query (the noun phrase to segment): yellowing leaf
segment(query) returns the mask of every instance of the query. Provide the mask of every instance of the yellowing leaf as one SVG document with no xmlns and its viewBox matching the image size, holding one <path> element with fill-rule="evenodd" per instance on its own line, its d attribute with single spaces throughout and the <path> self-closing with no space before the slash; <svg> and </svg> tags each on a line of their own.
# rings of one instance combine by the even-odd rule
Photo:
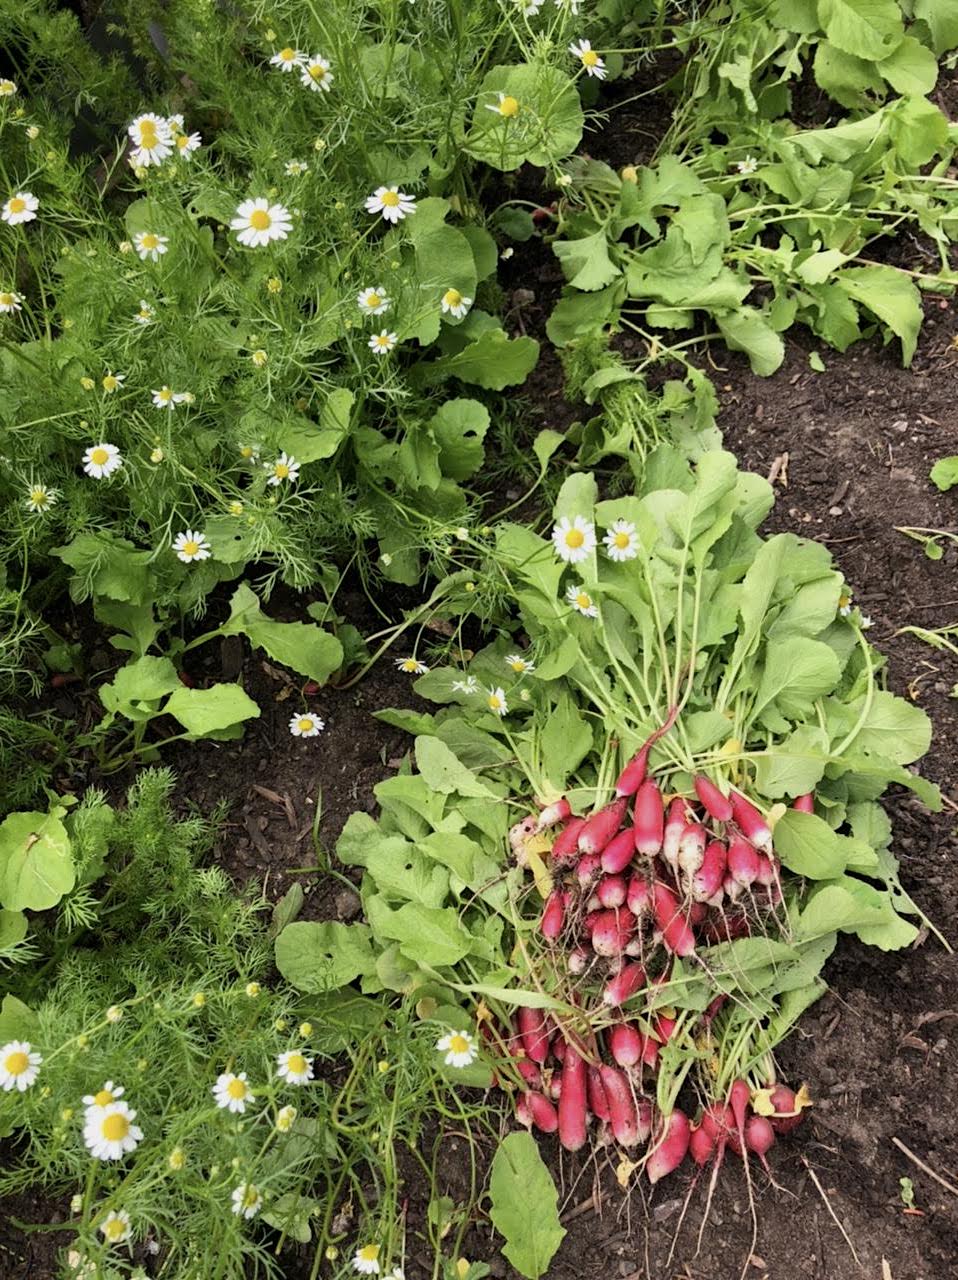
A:
<svg viewBox="0 0 958 1280">
<path fill-rule="evenodd" d="M 526 847 L 528 865 L 532 872 L 536 888 L 544 901 L 551 894 L 553 887 L 553 879 L 539 854 Z"/>
</svg>

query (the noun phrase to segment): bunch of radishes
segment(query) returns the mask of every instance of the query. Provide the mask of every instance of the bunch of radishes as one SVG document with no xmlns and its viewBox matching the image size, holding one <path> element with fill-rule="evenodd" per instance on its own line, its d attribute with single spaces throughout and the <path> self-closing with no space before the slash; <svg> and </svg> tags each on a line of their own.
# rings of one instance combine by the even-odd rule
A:
<svg viewBox="0 0 958 1280">
<path fill-rule="evenodd" d="M 509 836 L 519 863 L 527 861 L 526 843 L 555 829 L 548 865 L 552 886 L 541 919 L 541 933 L 549 952 L 548 972 L 559 975 L 563 994 L 580 1008 L 574 1025 L 565 1025 L 539 1010 L 520 1008 L 516 1033 L 507 1030 L 502 1043 L 524 1082 L 516 1110 L 520 1121 L 545 1132 L 557 1132 L 563 1147 L 574 1152 L 586 1143 L 589 1114 L 601 1123 L 603 1135 L 630 1149 L 652 1138 L 644 1169 L 652 1183 L 679 1166 L 690 1147 L 695 1161 L 720 1160 L 726 1145 L 764 1157 L 775 1138 L 775 1120 L 747 1109 L 752 1094 L 746 1081 L 736 1081 L 727 1097 L 708 1105 L 696 1127 L 678 1107 L 657 1116 L 645 1090 L 646 1077 L 655 1077 L 661 1050 L 676 1034 L 689 1040 L 708 1027 L 727 997 L 720 993 L 703 1015 L 675 1018 L 662 1004 L 662 987 L 669 982 L 673 956 L 694 957 L 699 942 L 710 945 L 749 934 L 781 902 L 780 864 L 772 848 L 772 833 L 759 812 L 739 791 L 726 795 L 705 776 L 694 777 L 695 798 L 678 795 L 666 803 L 656 780 L 646 777 L 649 749 L 674 721 L 674 715 L 629 762 L 617 780 L 614 799 L 589 817 L 575 817 L 564 798 L 515 825 Z M 783 1088 L 771 1108 L 791 1119 L 791 1091 Z M 796 807 L 811 809 L 811 796 L 796 801 Z"/>
</svg>

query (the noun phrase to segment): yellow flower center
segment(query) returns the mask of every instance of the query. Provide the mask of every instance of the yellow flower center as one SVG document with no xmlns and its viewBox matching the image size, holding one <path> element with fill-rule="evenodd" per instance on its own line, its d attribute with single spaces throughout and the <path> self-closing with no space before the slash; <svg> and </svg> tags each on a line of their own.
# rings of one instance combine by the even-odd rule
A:
<svg viewBox="0 0 958 1280">
<path fill-rule="evenodd" d="M 488 706 L 493 710 L 498 710 L 501 708 L 502 702 L 501 698 L 495 694 L 491 694 L 488 698 Z"/>
<path fill-rule="evenodd" d="M 187 149 L 189 146 L 190 140 L 188 135 L 184 134 L 180 134 L 176 140 L 176 145 L 181 149 Z"/>
<path fill-rule="evenodd" d="M 183 1168 L 185 1163 L 185 1153 L 179 1148 L 174 1148 L 168 1158 L 168 1164 L 171 1170 L 177 1171 Z"/>
<path fill-rule="evenodd" d="M 375 339 L 378 346 L 385 349 L 389 348 L 391 344 L 391 341 L 388 335 L 377 335 Z"/>
<path fill-rule="evenodd" d="M 158 142 L 158 137 L 156 127 L 153 121 L 145 120 L 140 122 L 140 130 L 141 146 L 148 149 L 155 147 Z"/>
<path fill-rule="evenodd" d="M 512 670 L 518 673 L 524 672 L 526 664 L 524 660 L 518 659 L 510 664 Z"/>
<path fill-rule="evenodd" d="M 576 596 L 576 603 L 580 609 L 586 609 L 590 608 L 592 604 L 591 598 L 586 592 L 579 592 Z"/>
<path fill-rule="evenodd" d="M 114 1113 L 107 1116 L 102 1123 L 102 1136 L 108 1141 L 113 1142 L 120 1141 L 128 1135 L 131 1124 L 124 1113 Z"/>
<path fill-rule="evenodd" d="M 595 51 L 587 50 L 581 56 L 581 62 L 587 67 L 595 67 L 599 61 L 599 57 Z"/>
<path fill-rule="evenodd" d="M 460 292 L 454 288 L 450 288 L 445 294 L 443 299 L 447 306 L 454 308 L 459 306 L 462 302 L 462 296 Z"/>
<path fill-rule="evenodd" d="M 22 197 L 14 196 L 9 201 L 9 209 L 11 213 L 15 214 L 23 212 L 26 208 L 26 202 Z"/>
<path fill-rule="evenodd" d="M 105 465 L 109 458 L 109 453 L 104 447 L 97 447 L 92 450 L 90 455 L 92 463 L 98 466 Z"/>
<path fill-rule="evenodd" d="M 126 1226 L 123 1220 L 119 1218 L 114 1218 L 104 1223 L 103 1232 L 106 1239 L 111 1242 L 115 1243 L 123 1239 L 126 1231 Z"/>
<path fill-rule="evenodd" d="M 158 235 L 152 233 L 144 233 L 141 237 L 141 248 L 148 250 L 153 250 L 157 248 L 159 243 Z"/>
<path fill-rule="evenodd" d="M 313 722 L 311 718 L 307 717 L 299 718 L 298 725 L 301 732 L 309 732 L 313 727 Z M 302 1056 L 294 1055 L 294 1057 L 289 1059 L 289 1069 L 297 1072 L 305 1069 L 305 1065 L 301 1067 L 293 1066 L 294 1058 L 300 1062 L 303 1062 Z"/>
<path fill-rule="evenodd" d="M 318 64 L 309 66 L 308 70 L 310 75 L 313 80 L 318 82 L 325 78 L 326 74 L 326 68 Z"/>
<path fill-rule="evenodd" d="M 252 1183 L 246 1187 L 243 1199 L 243 1209 L 249 1209 L 255 1207 L 259 1199 L 259 1194 L 257 1189 Z"/>
<path fill-rule="evenodd" d="M 280 51 L 280 58 L 286 62 L 291 62 L 295 60 L 296 52 L 292 47 L 286 47 Z"/>
<path fill-rule="evenodd" d="M 29 1058 L 27 1054 L 21 1051 L 14 1051 L 5 1058 L 4 1067 L 8 1074 L 15 1076 L 22 1074 L 29 1068 Z"/>
<path fill-rule="evenodd" d="M 416 670 L 417 664 L 415 659 L 405 659 L 402 665 L 402 671 L 409 673 L 414 673 Z"/>
<path fill-rule="evenodd" d="M 461 1033 L 455 1033 L 450 1037 L 449 1046 L 451 1051 L 457 1054 L 467 1053 L 470 1048 L 470 1044 L 467 1038 Z M 492 699 L 490 699 L 490 704 L 492 703 Z"/>
<path fill-rule="evenodd" d="M 240 453 L 242 458 L 247 459 L 252 458 L 254 451 L 251 446 L 240 446 Z"/>
<path fill-rule="evenodd" d="M 94 1094 L 94 1104 L 98 1106 L 105 1106 L 114 1101 L 114 1096 L 110 1090 L 103 1089 Z"/>
<path fill-rule="evenodd" d="M 381 203 L 387 207 L 397 207 L 400 202 L 398 192 L 388 190 L 381 196 Z"/>
<path fill-rule="evenodd" d="M 13 293 L 0 292 L 0 306 L 9 307 L 13 305 L 15 300 Z"/>
<path fill-rule="evenodd" d="M 513 95 L 506 95 L 501 98 L 498 106 L 498 110 L 501 115 L 507 118 L 511 118 L 517 115 L 519 108 L 519 102 Z"/>
<path fill-rule="evenodd" d="M 227 1085 L 226 1092 L 230 1098 L 238 1100 L 245 1099 L 247 1092 L 247 1088 L 246 1083 L 237 1077 L 233 1077 Z"/>
<path fill-rule="evenodd" d="M 381 303 L 381 299 L 380 295 L 374 292 L 372 292 L 367 295 L 367 305 L 372 308 L 380 307 Z"/>
<path fill-rule="evenodd" d="M 116 376 L 114 375 L 105 375 L 102 380 L 102 385 L 105 391 L 109 392 L 113 392 L 117 390 L 120 384 Z"/>
<path fill-rule="evenodd" d="M 626 550 L 630 545 L 631 538 L 629 533 L 622 531 L 618 531 L 614 536 L 613 541 L 616 548 L 620 550 Z"/>
<path fill-rule="evenodd" d="M 252 228 L 261 231 L 268 229 L 271 225 L 272 220 L 267 210 L 257 209 L 251 213 L 249 221 Z"/>
<path fill-rule="evenodd" d="M 281 479 L 285 479 L 289 477 L 289 468 L 287 464 L 283 463 L 276 463 L 274 466 L 274 473 L 277 478 Z"/>
<path fill-rule="evenodd" d="M 358 1257 L 365 1262 L 377 1262 L 380 1250 L 379 1246 L 375 1244 L 371 1244 L 361 1247 L 358 1251 Z"/>
<path fill-rule="evenodd" d="M 571 549 L 578 549 L 584 544 L 585 538 L 584 532 L 581 529 L 575 528 L 568 530 L 565 536 L 565 544 Z"/>
<path fill-rule="evenodd" d="M 308 1065 L 304 1056 L 298 1053 L 292 1053 L 287 1060 L 287 1069 L 290 1073 L 299 1075 L 304 1073 L 308 1070 Z M 308 727 L 312 727 L 312 722 L 308 720 L 305 723 Z"/>
<path fill-rule="evenodd" d="M 197 541 L 191 539 L 185 541 L 182 548 L 183 553 L 189 556 L 193 556 L 196 555 L 200 548 Z"/>
<path fill-rule="evenodd" d="M 48 500 L 48 496 L 44 488 L 33 488 L 30 493 L 30 501 L 36 506 L 45 506 Z"/>
</svg>

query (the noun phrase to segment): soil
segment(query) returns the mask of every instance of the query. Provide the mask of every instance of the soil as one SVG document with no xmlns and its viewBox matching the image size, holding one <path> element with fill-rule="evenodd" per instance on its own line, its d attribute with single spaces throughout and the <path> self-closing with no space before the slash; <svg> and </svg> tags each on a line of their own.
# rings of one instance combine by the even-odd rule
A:
<svg viewBox="0 0 958 1280">
<path fill-rule="evenodd" d="M 770 1157 L 778 1188 L 753 1169 L 751 1198 L 742 1167 L 730 1157 L 710 1212 L 701 1254 L 695 1243 L 706 1202 L 704 1182 L 693 1191 L 685 1226 L 672 1246 L 691 1176 L 674 1176 L 645 1199 L 639 1189 L 624 1197 L 605 1158 L 589 1163 L 560 1156 L 547 1139 L 542 1145 L 562 1187 L 567 1234 L 548 1274 L 551 1280 L 579 1280 L 600 1275 L 631 1280 L 732 1280 L 741 1273 L 756 1280 L 824 1280 L 858 1271 L 871 1280 L 947 1280 L 958 1275 L 958 1198 L 928 1172 L 958 1185 L 958 966 L 931 934 L 903 953 L 884 954 L 843 939 L 826 973 L 833 989 L 806 1017 L 779 1057 L 786 1079 L 807 1081 L 816 1104 L 797 1133 L 779 1143 Z M 873 626 L 870 637 L 887 657 L 888 686 L 925 708 L 935 724 L 935 739 L 921 770 L 941 785 L 946 807 L 932 816 L 906 791 L 887 798 L 905 886 L 949 941 L 958 943 L 958 705 L 950 695 L 958 679 L 958 659 L 898 632 L 905 625 L 940 626 L 958 621 L 958 544 L 933 561 L 895 526 L 956 529 L 956 495 L 940 495 L 928 481 L 930 467 L 941 455 L 958 452 L 958 317 L 954 303 L 930 296 L 918 352 L 910 370 L 900 368 L 897 345 L 859 344 L 844 356 L 821 350 L 826 371 L 816 374 L 808 364 L 815 342 L 801 330 L 788 334 L 786 363 L 771 379 L 755 378 L 743 358 L 712 350 L 709 368 L 719 390 L 725 444 L 744 466 L 775 477 L 778 499 L 766 531 L 789 530 L 827 542 Z M 231 808 L 216 857 L 239 882 L 254 878 L 276 899 L 297 879 L 307 892 L 304 918 L 352 919 L 360 904 L 344 882 L 319 872 L 312 833 L 318 804 L 318 849 L 327 857 L 349 812 L 375 808 L 374 784 L 393 773 L 409 739 L 371 717 L 377 708 L 417 705 L 409 680 L 385 660 L 352 690 L 324 689 L 313 701 L 327 728 L 317 741 L 292 740 L 286 725 L 299 696 L 267 663 L 246 658 L 242 679 L 264 711 L 239 744 L 192 744 L 168 758 L 179 773 L 179 804 L 207 810 L 225 797 Z M 23 1197 L 8 1203 L 0 1229 L 0 1280 L 53 1278 L 56 1236 L 20 1234 L 9 1218 L 49 1222 L 56 1209 Z M 541 331 L 556 291 L 558 273 L 537 242 L 516 248 L 511 280 L 534 294 L 518 300 L 514 320 L 531 332 Z M 549 346 L 525 392 L 552 426 L 564 426 L 577 415 L 561 398 L 561 372 Z M 409 1169 L 410 1280 L 422 1280 L 432 1265 L 413 1242 L 425 1212 L 422 1185 Z M 511 1275 L 487 1224 L 478 1224 L 467 1239 L 467 1256 L 488 1261 L 494 1276 Z M 439 1169 L 440 1188 L 455 1196 L 460 1184 L 457 1155 Z M 306 1280 L 312 1258 L 290 1253 L 286 1280 Z M 638 158 L 622 150 L 591 148 L 618 165 Z M 211 675 L 232 661 L 229 651 L 209 657 Z M 902 1202 L 903 1178 L 914 1184 L 914 1209 Z"/>
</svg>

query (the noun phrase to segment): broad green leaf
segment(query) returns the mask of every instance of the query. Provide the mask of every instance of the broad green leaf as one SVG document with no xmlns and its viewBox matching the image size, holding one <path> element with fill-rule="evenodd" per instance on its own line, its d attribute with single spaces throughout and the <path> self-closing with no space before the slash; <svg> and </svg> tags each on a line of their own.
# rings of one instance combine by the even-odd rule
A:
<svg viewBox="0 0 958 1280">
<path fill-rule="evenodd" d="M 415 741 L 415 752 L 417 765 L 422 778 L 431 789 L 443 795 L 456 794 L 468 797 L 495 797 L 495 793 L 474 773 L 467 769 L 443 741 L 434 736 L 420 736 Z"/>
<path fill-rule="evenodd" d="M 374 972 L 375 960 L 370 929 L 364 924 L 293 922 L 280 933 L 275 944 L 276 965 L 282 975 L 298 990 L 309 993 L 322 993 L 344 986 L 361 976 Z"/>
<path fill-rule="evenodd" d="M 939 459 L 931 469 L 930 478 L 940 491 L 945 492 L 958 485 L 958 454 Z"/>
<path fill-rule="evenodd" d="M 843 872 L 847 864 L 848 846 L 852 842 L 836 834 L 824 820 L 815 815 L 789 809 L 776 824 L 774 834 L 775 849 L 784 866 L 797 874 L 816 880 L 831 880 Z"/>
<path fill-rule="evenodd" d="M 445 901 L 449 887 L 448 875 L 442 867 L 435 866 L 419 850 L 415 844 L 395 837 L 384 836 L 369 846 L 365 864 L 379 891 L 393 901 L 413 901 L 429 907 L 441 907 Z"/>
<path fill-rule="evenodd" d="M 0 1006 L 0 1044 L 16 1039 L 24 1040 L 35 1045 L 40 1034 L 39 1016 L 29 1006 L 11 994 L 6 994 Z"/>
<path fill-rule="evenodd" d="M 199 737 L 228 730 L 251 718 L 259 718 L 260 712 L 259 707 L 237 683 L 221 683 L 204 690 L 180 687 L 172 694 L 163 708 L 163 713 L 171 715 L 180 722 L 189 735 Z"/>
<path fill-rule="evenodd" d="M 446 401 L 437 411 L 430 424 L 433 437 L 439 449 L 438 462 L 442 474 L 456 481 L 466 480 L 481 466 L 484 459 L 483 441 L 490 424 L 489 411 L 480 403 L 471 399 L 460 398 Z"/>
<path fill-rule="evenodd" d="M 147 721 L 157 713 L 157 705 L 162 698 L 180 688 L 181 684 L 175 668 L 169 658 L 146 655 L 119 669 L 112 682 L 100 686 L 99 693 L 104 706 L 109 711 L 135 721 Z"/>
<path fill-rule="evenodd" d="M 751 757 L 755 767 L 755 783 L 760 794 L 770 799 L 792 798 L 812 791 L 823 778 L 829 759 L 827 738 L 823 730 L 813 724 L 802 724 L 778 743 Z"/>
<path fill-rule="evenodd" d="M 455 909 L 427 907 L 415 902 L 407 903 L 397 910 L 391 910 L 380 895 L 374 895 L 366 900 L 367 917 L 377 938 L 387 938 L 398 942 L 403 955 L 416 963 L 432 967 L 443 967 L 456 964 L 473 949 L 474 936 L 463 926 Z"/>
<path fill-rule="evenodd" d="M 610 260 L 607 234 L 604 228 L 590 235 L 575 240 L 553 241 L 553 251 L 560 262 L 567 281 L 574 288 L 588 292 L 596 291 L 610 284 L 620 273 L 620 269 Z"/>
<path fill-rule="evenodd" d="M 765 650 L 764 665 L 753 708 L 755 718 L 771 721 L 770 712 L 776 712 L 775 720 L 783 716 L 793 721 L 806 716 L 812 709 L 816 700 L 834 689 L 840 677 L 840 665 L 835 653 L 828 645 L 803 636 L 794 636 L 786 639 L 768 641 Z"/>
<path fill-rule="evenodd" d="M 557 1192 L 551 1176 L 540 1155 L 537 1143 L 528 1132 L 509 1133 L 497 1148 L 490 1172 L 491 1221 L 506 1241 L 503 1253 L 513 1267 L 529 1280 L 536 1280 L 546 1274 L 552 1259 L 566 1233 L 559 1221 Z"/>
<path fill-rule="evenodd" d="M 571 696 L 563 692 L 558 703 L 552 711 L 542 730 L 540 743 L 543 769 L 546 777 L 558 791 L 564 790 L 566 783 L 593 746 L 593 734 L 589 723 L 579 712 Z"/>
<path fill-rule="evenodd" d="M 105 596 L 115 600 L 137 604 L 146 604 L 152 600 L 152 570 L 153 552 L 146 550 L 140 551 L 130 542 L 108 531 L 78 534 L 69 544 L 53 549 L 52 554 L 57 556 L 75 571 L 70 586 L 71 598 L 79 602 L 93 596 Z"/>
<path fill-rule="evenodd" d="M 0 957 L 6 951 L 16 946 L 26 938 L 28 930 L 28 923 L 27 918 L 23 912 L 4 909 L 0 909 Z"/>
<path fill-rule="evenodd" d="M 904 34 L 901 12 L 894 0 L 819 0 L 819 19 L 831 43 L 847 53 L 869 60 L 876 61 L 888 57 L 900 42 Z"/>
<path fill-rule="evenodd" d="M 823 39 L 818 45 L 813 65 L 815 79 L 820 88 L 843 106 L 853 109 L 867 105 L 867 93 L 882 95 L 884 84 L 874 62 L 857 57 L 840 49 Z"/>
<path fill-rule="evenodd" d="M 494 168 L 504 171 L 517 168 L 526 161 L 541 167 L 548 167 L 573 152 L 581 140 L 584 119 L 578 90 L 570 77 L 556 67 L 541 62 L 536 64 L 498 65 L 486 74 L 478 93 L 471 126 L 464 143 L 466 152 Z M 515 113 L 504 117 L 498 109 L 504 95 L 516 103 Z"/>
<path fill-rule="evenodd" d="M 949 122 L 941 110 L 924 97 L 903 98 L 890 108 L 888 113 L 889 133 L 899 156 L 906 165 L 915 169 L 931 160 L 936 154 L 943 153 L 949 145 Z"/>
<path fill-rule="evenodd" d="M 323 1207 L 320 1202 L 294 1192 L 286 1192 L 275 1199 L 261 1215 L 264 1222 L 301 1244 L 308 1244 L 312 1238 L 310 1223 L 310 1218 Z"/>
<path fill-rule="evenodd" d="M 597 483 L 593 474 L 588 472 L 572 472 L 563 482 L 554 506 L 553 515 L 555 520 L 565 517 L 571 519 L 577 515 L 591 522 L 598 495 Z"/>
<path fill-rule="evenodd" d="M 775 332 L 765 318 L 755 309 L 743 306 L 729 315 L 716 315 L 716 322 L 728 346 L 733 350 L 742 351 L 747 355 L 752 372 L 760 376 L 769 376 L 779 368 L 784 358 L 784 344 L 779 334 Z"/>
<path fill-rule="evenodd" d="M 230 602 L 231 612 L 230 617 L 222 629 L 224 634 L 242 634 L 249 638 L 254 647 L 261 647 L 276 661 L 321 684 L 326 683 L 331 675 L 342 665 L 343 655 L 342 646 L 337 638 L 314 623 L 274 621 L 262 612 L 258 597 L 247 584 L 243 583 L 236 590 Z"/>
<path fill-rule="evenodd" d="M 803 908 L 796 925 L 796 939 L 816 938 L 833 931 L 856 933 L 865 943 L 887 950 L 899 949 L 910 944 L 918 936 L 917 928 L 897 915 L 888 893 L 853 877 L 841 876 L 835 880 L 816 889 Z"/>
<path fill-rule="evenodd" d="M 548 682 L 560 678 L 568 673 L 579 659 L 579 646 L 576 637 L 568 633 L 560 642 L 557 647 L 549 652 L 540 662 L 536 668 L 535 677 L 539 681 Z"/>
<path fill-rule="evenodd" d="M 954 0 L 915 0 L 913 12 L 915 19 L 926 22 L 931 34 L 934 52 L 939 55 L 958 46 L 958 3 Z"/>
<path fill-rule="evenodd" d="M 930 746 L 932 731 L 931 720 L 922 709 L 885 690 L 877 690 L 874 694 L 864 724 L 851 745 L 856 751 L 864 751 L 889 758 L 899 764 L 909 764 L 924 755 Z M 847 711 L 854 724 L 864 707 L 865 700 L 863 696 L 848 705 Z"/>
<path fill-rule="evenodd" d="M 931 93 L 935 86 L 938 75 L 938 63 L 934 53 L 912 36 L 906 35 L 891 55 L 874 64 L 897 93 L 907 97 L 919 97 Z"/>
<path fill-rule="evenodd" d="M 45 910 L 55 906 L 75 885 L 75 870 L 69 836 L 59 816 L 32 811 L 11 813 L 0 826 L 0 906 L 11 912 L 26 910 Z"/>
<path fill-rule="evenodd" d="M 492 329 L 487 331 L 460 351 L 417 366 L 414 376 L 428 386 L 451 376 L 487 389 L 500 390 L 523 382 L 538 360 L 539 343 L 527 335 L 510 340 L 502 329 Z"/>
<path fill-rule="evenodd" d="M 466 887 L 474 892 L 485 891 L 491 883 L 500 879 L 502 870 L 499 864 L 485 852 L 479 844 L 462 834 L 434 833 L 419 842 L 418 846 L 426 856 L 436 861 L 453 873 Z"/>
<path fill-rule="evenodd" d="M 892 267 L 883 265 L 870 265 L 865 267 L 845 268 L 836 277 L 837 283 L 850 297 L 870 310 L 896 335 L 901 339 L 903 364 L 909 365 L 914 354 L 923 317 L 923 311 L 919 292 L 908 276 Z"/>
</svg>

